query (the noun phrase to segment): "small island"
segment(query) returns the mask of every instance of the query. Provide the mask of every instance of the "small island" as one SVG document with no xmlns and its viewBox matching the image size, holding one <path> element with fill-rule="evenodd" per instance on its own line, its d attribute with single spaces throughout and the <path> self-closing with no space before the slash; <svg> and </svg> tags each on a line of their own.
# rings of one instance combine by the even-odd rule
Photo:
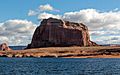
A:
<svg viewBox="0 0 120 75">
<path fill-rule="evenodd" d="M 45 19 L 41 22 L 40 26 L 37 27 L 34 33 L 31 43 L 29 44 L 28 45 L 25 50 L 13 50 L 8 47 L 5 43 L 1 45 L 0 57 L 52 57 L 59 58 L 57 57 L 66 58 L 120 58 L 120 47 L 118 46 L 101 46 L 94 42 L 90 40 L 90 38 L 87 26 L 82 23 L 77 23 L 66 21 L 59 19 L 51 18 L 47 18 L 49 19 Z"/>
</svg>

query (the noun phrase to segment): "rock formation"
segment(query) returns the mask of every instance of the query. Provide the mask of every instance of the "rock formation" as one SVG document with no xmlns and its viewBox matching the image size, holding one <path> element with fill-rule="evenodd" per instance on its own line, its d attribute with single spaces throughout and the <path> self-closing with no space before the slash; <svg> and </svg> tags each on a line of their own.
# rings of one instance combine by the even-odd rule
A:
<svg viewBox="0 0 120 75">
<path fill-rule="evenodd" d="M 27 47 L 28 48 L 32 48 L 47 47 L 63 46 L 90 46 L 97 45 L 97 44 L 91 41 L 90 40 L 90 39 L 87 26 L 85 26 L 85 25 L 81 23 L 77 23 L 66 21 L 60 20 L 62 19 L 49 18 L 48 19 L 44 19 L 41 23 L 41 25 L 37 27 L 35 31 L 31 42 Z"/>
<path fill-rule="evenodd" d="M 4 51 L 13 50 L 10 48 L 9 47 L 6 43 L 2 43 L 0 46 L 0 50 Z"/>
</svg>

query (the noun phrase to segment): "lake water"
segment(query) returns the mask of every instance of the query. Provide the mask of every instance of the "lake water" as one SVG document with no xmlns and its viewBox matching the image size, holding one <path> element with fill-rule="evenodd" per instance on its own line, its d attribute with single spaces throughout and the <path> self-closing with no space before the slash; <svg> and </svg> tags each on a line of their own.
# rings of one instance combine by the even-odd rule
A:
<svg viewBox="0 0 120 75">
<path fill-rule="evenodd" d="M 105 59 L 99 58 L 87 58 L 75 59 L 69 58 L 71 59 L 63 58 L 2 58 L 4 57 L 0 58 L 0 75 L 120 75 L 120 59 L 106 59 L 104 58 Z"/>
<path fill-rule="evenodd" d="M 26 46 L 9 46 L 11 49 L 16 50 L 22 50 L 26 48 Z"/>
</svg>

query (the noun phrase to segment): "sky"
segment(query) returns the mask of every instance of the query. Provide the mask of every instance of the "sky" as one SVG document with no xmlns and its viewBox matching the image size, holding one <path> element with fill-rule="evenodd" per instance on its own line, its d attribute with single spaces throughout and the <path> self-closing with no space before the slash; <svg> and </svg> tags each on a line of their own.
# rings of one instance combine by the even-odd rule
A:
<svg viewBox="0 0 120 75">
<path fill-rule="evenodd" d="M 120 4 L 120 0 L 0 0 L 0 43 L 6 42 L 7 43 L 10 45 L 26 45 L 30 43 L 32 38 L 33 33 L 37 26 L 39 26 L 41 21 L 50 17 L 66 20 L 79 23 L 83 23 L 88 27 L 91 40 L 99 44 L 120 44 Z"/>
</svg>

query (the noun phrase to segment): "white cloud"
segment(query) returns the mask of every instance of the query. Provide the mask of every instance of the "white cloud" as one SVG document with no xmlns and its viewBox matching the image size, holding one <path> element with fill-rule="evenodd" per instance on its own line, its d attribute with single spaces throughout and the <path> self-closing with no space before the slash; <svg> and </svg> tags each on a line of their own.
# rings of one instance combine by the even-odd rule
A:
<svg viewBox="0 0 120 75">
<path fill-rule="evenodd" d="M 110 38 L 114 36 L 115 37 L 117 36 L 115 35 L 120 36 L 120 12 L 118 8 L 115 9 L 111 11 L 103 12 L 102 12 L 98 10 L 94 9 L 85 9 L 78 11 L 72 12 L 68 12 L 64 13 L 63 18 L 63 19 L 75 22 L 79 22 L 77 23 L 81 22 L 88 26 L 89 30 L 90 30 L 90 34 L 92 38 L 92 40 L 96 42 L 105 44 L 106 43 L 113 43 L 117 44 L 116 43 L 120 44 L 120 39 L 112 40 L 108 38 Z M 97 38 L 94 38 L 95 37 Z"/>
<path fill-rule="evenodd" d="M 31 22 L 32 21 L 22 20 L 8 20 L 2 23 L 0 23 L 0 39 L 1 37 L 0 42 L 3 43 L 1 42 L 6 42 L 10 45 L 26 45 L 31 42 L 31 39 L 35 29 L 37 25 Z"/>
<path fill-rule="evenodd" d="M 102 30 L 104 31 L 97 30 L 95 31 L 89 31 L 90 35 L 93 36 L 100 36 L 113 35 L 120 35 L 120 32 L 119 34 L 120 31 L 113 31 L 111 30 L 112 31 L 108 30 L 110 31 Z"/>
<path fill-rule="evenodd" d="M 41 11 L 51 11 L 55 9 L 49 4 L 45 4 L 47 5 L 40 5 L 39 8 Z"/>
<path fill-rule="evenodd" d="M 45 13 L 42 13 L 38 15 L 38 19 L 42 20 L 43 19 L 47 19 L 51 17 L 54 18 L 60 19 L 62 17 L 59 15 L 55 15 L 44 12 Z"/>
<path fill-rule="evenodd" d="M 50 4 L 46 4 L 44 5 L 40 5 L 37 9 L 33 10 L 29 10 L 28 15 L 29 16 L 37 16 L 35 15 L 40 16 L 40 14 L 43 15 L 45 11 L 46 12 L 49 11 L 60 12 L 60 10 L 53 8 Z M 51 14 L 50 16 L 54 16 L 56 18 L 55 16 Z M 57 16 L 57 15 L 56 14 L 56 16 Z"/>
<path fill-rule="evenodd" d="M 66 12 L 63 17 L 63 19 L 75 22 L 81 22 L 87 25 L 90 29 L 91 30 L 106 30 L 107 29 L 108 30 L 113 29 L 111 30 L 116 30 L 116 27 L 119 31 L 118 27 L 120 26 L 120 11 L 113 12 L 113 11 L 106 12 L 102 12 L 98 11 L 95 9 L 85 9 L 81 10 L 77 12 Z"/>
<path fill-rule="evenodd" d="M 119 35 L 117 36 L 112 35 L 110 36 L 101 36 L 99 37 L 98 35 L 98 38 L 91 39 L 98 43 L 101 44 L 120 44 L 120 36 Z"/>
<path fill-rule="evenodd" d="M 0 42 L 3 42 L 8 43 L 9 39 L 5 36 L 0 36 Z"/>
<path fill-rule="evenodd" d="M 32 10 L 29 10 L 28 15 L 28 16 L 32 16 L 37 15 L 37 12 Z"/>
<path fill-rule="evenodd" d="M 120 32 L 119 34 L 120 31 L 112 31 L 108 30 L 110 31 L 104 31 L 106 30 L 102 31 L 96 30 L 98 31 L 89 31 L 89 32 L 91 36 L 91 40 L 94 41 L 99 44 L 120 44 Z"/>
</svg>

